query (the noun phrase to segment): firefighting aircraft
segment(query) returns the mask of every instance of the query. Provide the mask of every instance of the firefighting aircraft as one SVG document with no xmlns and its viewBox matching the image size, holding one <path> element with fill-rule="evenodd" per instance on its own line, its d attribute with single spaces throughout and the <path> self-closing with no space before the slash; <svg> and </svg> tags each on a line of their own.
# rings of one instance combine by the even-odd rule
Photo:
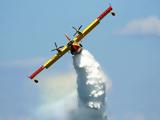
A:
<svg viewBox="0 0 160 120">
<path fill-rule="evenodd" d="M 89 25 L 82 31 L 79 30 L 82 28 L 82 25 L 77 28 L 73 27 L 74 30 L 76 31 L 74 35 L 73 34 L 74 38 L 71 40 L 65 33 L 65 36 L 68 41 L 68 43 L 64 46 L 60 46 L 59 48 L 55 42 L 55 46 L 56 48 L 50 51 L 57 51 L 57 53 L 53 56 L 39 68 L 32 74 L 28 77 L 31 79 L 36 78 L 34 77 L 40 73 L 40 72 L 46 68 L 47 69 L 54 63 L 59 59 L 65 54 L 70 51 L 72 55 L 74 55 L 79 54 L 82 50 L 82 46 L 79 42 L 90 32 L 95 28 L 106 15 L 110 13 L 114 16 L 115 16 L 115 14 L 112 10 L 112 6 L 111 5 L 101 14 Z M 38 80 L 36 79 L 33 80 L 35 81 L 33 82 L 38 83 Z"/>
</svg>

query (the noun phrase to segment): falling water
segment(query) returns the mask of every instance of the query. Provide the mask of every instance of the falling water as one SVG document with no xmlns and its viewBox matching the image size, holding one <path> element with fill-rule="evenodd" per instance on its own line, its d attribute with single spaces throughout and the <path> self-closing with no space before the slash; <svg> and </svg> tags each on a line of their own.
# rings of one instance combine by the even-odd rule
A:
<svg viewBox="0 0 160 120">
<path fill-rule="evenodd" d="M 74 56 L 73 57 L 73 61 L 74 67 L 76 71 L 77 75 L 77 85 L 78 103 L 78 107 L 72 118 L 72 119 L 77 120 L 106 120 L 107 118 L 105 112 L 106 104 L 105 102 L 106 88 L 107 90 L 109 85 L 106 84 L 106 78 L 104 73 L 102 70 L 100 65 L 99 64 L 91 54 L 87 50 L 83 49 L 81 53 Z"/>
</svg>

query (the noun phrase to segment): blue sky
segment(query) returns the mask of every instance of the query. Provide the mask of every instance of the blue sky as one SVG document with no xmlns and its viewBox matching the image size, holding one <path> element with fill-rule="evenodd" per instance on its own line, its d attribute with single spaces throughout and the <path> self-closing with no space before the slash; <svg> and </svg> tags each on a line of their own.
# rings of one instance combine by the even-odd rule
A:
<svg viewBox="0 0 160 120">
<path fill-rule="evenodd" d="M 160 116 L 160 98 L 159 94 L 160 88 L 159 86 L 160 82 L 160 57 L 159 53 L 160 49 L 160 14 L 159 7 L 160 1 L 156 0 L 138 0 L 130 1 L 124 0 L 120 1 L 112 0 L 111 2 L 117 15 L 116 17 L 108 16 L 103 20 L 99 26 L 86 37 L 82 43 L 86 49 L 90 51 L 100 63 L 106 73 L 112 81 L 112 88 L 108 95 L 108 112 L 112 120 L 159 120 Z M 28 1 L 20 0 L 0 0 L 0 64 L 0 107 L 0 120 L 19 120 L 23 119 L 30 120 L 35 119 L 33 113 L 41 101 L 42 103 L 40 85 L 35 85 L 25 77 L 31 73 L 47 59 L 54 54 L 49 52 L 53 47 L 55 40 L 59 45 L 67 43 L 64 37 L 65 32 L 72 37 L 73 33 L 72 26 L 77 26 L 82 24 L 84 28 L 102 12 L 109 4 L 104 0 L 95 1 L 91 0 L 85 1 L 87 0 L 70 0 L 66 1 L 58 0 L 53 1 L 51 0 L 26 0 Z M 71 55 L 66 55 L 52 67 L 42 73 L 43 79 L 46 74 L 61 75 L 61 76 L 74 72 Z"/>
</svg>

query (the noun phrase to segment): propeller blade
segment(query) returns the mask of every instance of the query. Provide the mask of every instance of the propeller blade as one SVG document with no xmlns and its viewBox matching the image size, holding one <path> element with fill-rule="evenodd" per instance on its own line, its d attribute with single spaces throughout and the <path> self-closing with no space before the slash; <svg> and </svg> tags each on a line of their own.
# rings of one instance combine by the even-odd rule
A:
<svg viewBox="0 0 160 120">
<path fill-rule="evenodd" d="M 77 30 L 76 28 L 72 26 L 73 29 L 76 30 L 75 34 L 73 35 L 74 37 L 77 33 L 81 33 L 80 32 L 79 30 L 83 27 L 82 26 L 81 24 Z"/>
<path fill-rule="evenodd" d="M 70 43 L 71 40 L 66 33 L 65 36 Z"/>
<path fill-rule="evenodd" d="M 65 46 L 61 46 L 58 48 L 63 48 Z"/>
<path fill-rule="evenodd" d="M 78 30 L 80 30 L 82 27 L 82 25 L 81 25 Z"/>
<path fill-rule="evenodd" d="M 53 51 L 58 50 L 56 49 L 52 49 L 54 50 L 50 50 Z"/>
<path fill-rule="evenodd" d="M 74 35 L 73 35 L 74 37 L 77 33 L 77 30 Z"/>
<path fill-rule="evenodd" d="M 57 45 L 55 41 L 55 46 L 57 50 Z"/>
<path fill-rule="evenodd" d="M 77 29 L 76 28 L 72 26 L 73 29 L 77 31 Z"/>
</svg>

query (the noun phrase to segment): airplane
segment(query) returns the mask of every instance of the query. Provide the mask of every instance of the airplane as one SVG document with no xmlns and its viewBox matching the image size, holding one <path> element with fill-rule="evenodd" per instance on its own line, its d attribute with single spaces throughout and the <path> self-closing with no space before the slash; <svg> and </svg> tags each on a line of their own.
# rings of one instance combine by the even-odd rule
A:
<svg viewBox="0 0 160 120">
<path fill-rule="evenodd" d="M 82 26 L 81 24 L 78 28 L 72 27 L 75 31 L 74 36 L 73 34 L 74 38 L 72 39 L 71 40 L 67 34 L 65 34 L 65 36 L 68 41 L 68 43 L 64 46 L 60 46 L 59 48 L 55 42 L 55 46 L 56 48 L 50 51 L 56 51 L 58 52 L 47 61 L 39 68 L 28 77 L 31 79 L 31 80 L 37 76 L 42 70 L 47 69 L 58 60 L 65 54 L 70 51 L 71 54 L 74 55 L 81 53 L 82 49 L 83 46 L 79 43 L 84 37 L 94 29 L 107 14 L 111 13 L 113 17 L 114 15 L 115 17 L 115 13 L 114 13 L 111 5 L 103 12 L 90 24 L 82 31 L 79 30 L 83 27 Z M 35 81 L 33 82 L 38 83 L 38 80 L 36 79 L 33 80 Z"/>
</svg>

